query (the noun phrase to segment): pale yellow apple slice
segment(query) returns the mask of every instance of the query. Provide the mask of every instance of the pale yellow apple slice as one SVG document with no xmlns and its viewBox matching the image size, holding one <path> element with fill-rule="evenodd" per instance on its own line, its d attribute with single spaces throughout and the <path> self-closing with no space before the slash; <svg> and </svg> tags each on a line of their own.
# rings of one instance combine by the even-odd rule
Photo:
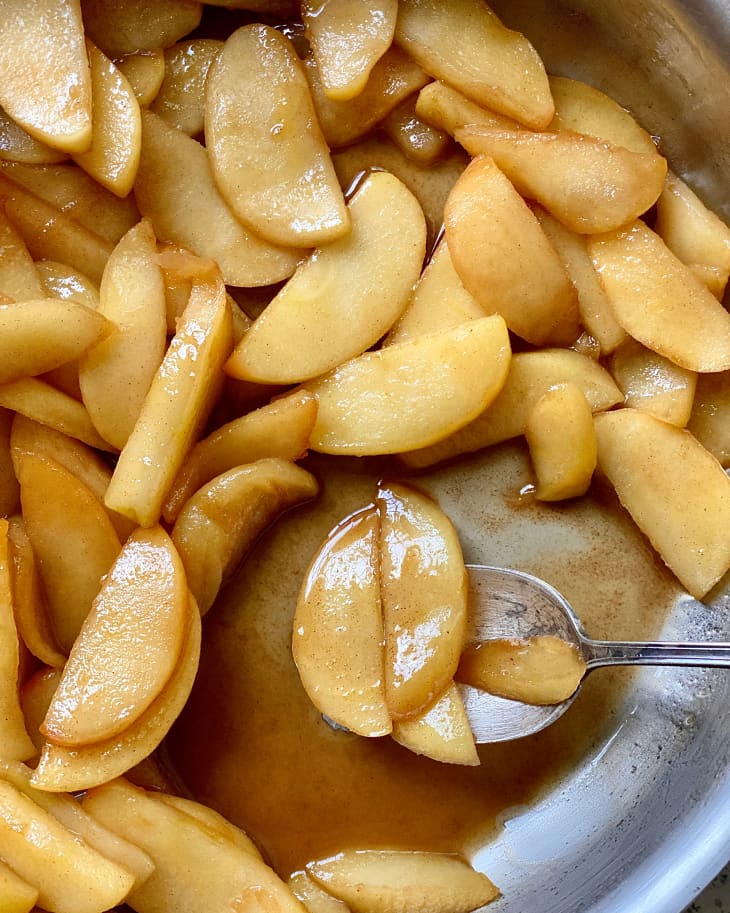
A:
<svg viewBox="0 0 730 913">
<path fill-rule="evenodd" d="M 415 468 L 425 467 L 460 454 L 474 451 L 523 434 L 529 413 L 537 401 L 554 385 L 570 381 L 579 386 L 594 412 L 604 410 L 623 401 L 623 395 L 607 371 L 593 359 L 568 349 L 553 349 L 534 352 L 517 353 L 512 358 L 508 375 L 504 387 L 491 406 L 475 420 L 440 443 L 416 452 L 403 454 L 401 460 L 408 466 Z"/>
<path fill-rule="evenodd" d="M 51 742 L 71 748 L 97 743 L 117 736 L 138 719 L 161 693 L 174 672 L 182 652 L 188 620 L 188 593 L 183 565 L 167 533 L 160 526 L 136 532 L 128 539 L 103 582 L 70 653 L 60 682 L 40 730 Z"/>
<path fill-rule="evenodd" d="M 188 633 L 181 658 L 171 678 L 162 692 L 145 713 L 117 737 L 104 742 L 75 749 L 70 749 L 47 742 L 43 746 L 39 762 L 32 778 L 32 785 L 49 792 L 73 792 L 88 789 L 122 775 L 151 754 L 165 737 L 182 710 L 189 696 L 196 676 L 200 654 L 201 634 L 200 614 L 194 600 L 190 596 Z M 140 846 L 139 840 L 133 839 L 134 844 Z"/>
<path fill-rule="evenodd" d="M 121 780 L 93 789 L 84 799 L 82 806 L 109 828 L 137 844 L 150 855 L 155 864 L 155 871 L 142 887 L 132 892 L 128 900 L 135 910 L 152 913 L 178 913 L 182 910 L 239 910 L 263 908 L 272 913 L 303 913 L 302 906 L 269 866 L 231 840 L 222 837 L 186 812 L 169 804 L 161 798 Z"/>
<path fill-rule="evenodd" d="M 293 893 L 310 913 L 349 913 L 349 909 L 346 904 L 329 893 L 323 888 L 305 871 L 299 871 L 291 874 L 288 880 L 288 884 Z"/>
<path fill-rule="evenodd" d="M 658 235 L 639 220 L 621 230 L 589 240 L 589 250 L 603 285 L 610 299 L 616 319 L 631 336 L 681 367 L 698 372 L 717 372 L 730 368 L 730 314 L 712 294 L 669 249 Z"/>
<path fill-rule="evenodd" d="M 454 266 L 463 284 L 487 313 L 500 313 L 512 331 L 533 344 L 561 344 L 574 342 L 578 334 L 578 309 L 576 292 L 563 265 L 530 209 L 492 159 L 481 157 L 473 160 L 457 181 L 447 199 L 444 214 L 446 236 Z"/>
<path fill-rule="evenodd" d="M 436 0 L 401 0 L 394 38 L 430 75 L 453 86 L 477 103 L 513 118 L 534 129 L 542 129 L 552 120 L 554 109 L 545 69 L 536 51 L 523 35 L 505 27 L 487 5 L 479 0 L 451 0 L 446 4 Z"/>
<path fill-rule="evenodd" d="M 141 140 L 140 106 L 127 79 L 114 63 L 91 42 L 87 40 L 87 50 L 91 73 L 93 130 L 92 141 L 89 149 L 73 154 L 74 161 L 100 184 L 120 197 L 125 197 L 132 189 L 139 161 Z"/>
<path fill-rule="evenodd" d="M 535 495 L 539 500 L 556 501 L 581 496 L 588 490 L 596 466 L 597 450 L 591 407 L 582 391 L 575 383 L 569 381 L 562 384 L 554 385 L 541 396 L 530 410 L 525 423 L 525 435 L 537 481 Z"/>
<path fill-rule="evenodd" d="M 422 713 L 411 719 L 399 721 L 394 724 L 392 736 L 396 742 L 413 752 L 443 763 L 459 764 L 469 766 L 476 766 L 480 763 L 474 739 L 461 695 L 457 686 L 452 682 L 435 702 Z"/>
<path fill-rule="evenodd" d="M 9 517 L 19 508 L 19 487 L 12 462 L 10 446 L 11 429 L 14 416 L 11 411 L 0 408 L 0 516 Z"/>
<path fill-rule="evenodd" d="M 380 596 L 379 563 L 379 516 L 375 507 L 369 507 L 344 521 L 330 533 L 311 563 L 300 591 L 293 620 L 292 653 L 304 688 L 317 709 L 340 725 L 362 736 L 373 737 L 389 734 L 393 727 L 385 700 L 384 632 Z"/>
<path fill-rule="evenodd" d="M 315 57 L 311 55 L 304 59 L 307 77 L 317 117 L 327 144 L 335 148 L 342 147 L 366 135 L 405 99 L 418 90 L 428 82 L 428 76 L 418 64 L 398 47 L 392 46 L 375 64 L 363 89 L 358 95 L 347 101 L 338 101 L 327 95 Z"/>
<path fill-rule="evenodd" d="M 726 467 L 730 466 L 730 371 L 717 374 L 698 375 L 692 413 L 687 427 L 698 440 Z"/>
<path fill-rule="evenodd" d="M 275 243 L 300 247 L 326 243 L 344 235 L 349 229 L 349 219 L 325 141 L 317 122 L 303 67 L 287 37 L 265 25 L 243 26 L 230 36 L 208 73 L 206 85 L 205 135 L 213 173 L 222 194 L 236 215 L 255 232 Z"/>
<path fill-rule="evenodd" d="M 99 913 L 123 901 L 134 884 L 134 875 L 126 868 L 110 860 L 82 841 L 54 817 L 9 783 L 0 778 L 0 842 L 3 848 L 2 857 L 18 875 L 39 890 L 38 902 L 41 908 L 59 913 Z"/>
<path fill-rule="evenodd" d="M 686 425 L 692 411 L 697 381 L 696 373 L 680 367 L 662 356 L 646 348 L 631 338 L 613 354 L 610 363 L 610 371 L 624 395 L 626 406 L 649 412 L 666 422 L 682 428 Z"/>
<path fill-rule="evenodd" d="M 302 20 L 320 71 L 325 92 L 331 99 L 347 100 L 356 96 L 363 90 L 373 67 L 392 44 L 398 8 L 397 0 L 378 0 L 374 3 L 363 3 L 358 0 L 338 0 L 322 3 L 312 0 L 304 0 L 301 5 Z"/>
<path fill-rule="evenodd" d="M 14 613 L 11 577 L 11 561 L 8 545 L 8 521 L 0 517 L 0 740 L 3 756 L 11 759 L 24 760 L 34 755 L 34 748 L 25 727 L 23 714 L 21 710 L 19 694 L 19 665 L 20 649 Z"/>
<path fill-rule="evenodd" d="M 120 456 L 105 497 L 105 505 L 145 526 L 153 526 L 159 517 L 166 494 L 200 428 L 207 417 L 218 389 L 222 365 L 230 353 L 232 344 L 231 315 L 222 281 L 195 282 L 178 329 L 152 382 L 133 430 Z"/>
<path fill-rule="evenodd" d="M 552 635 L 539 635 L 522 640 L 495 639 L 473 645 L 464 652 L 460 662 L 457 677 L 460 682 L 505 698 L 538 705 L 556 704 L 568 699 L 574 694 L 586 672 L 586 663 L 575 645 Z"/>
<path fill-rule="evenodd" d="M 387 705 L 393 719 L 399 721 L 416 715 L 429 706 L 445 689 L 453 677 L 463 647 L 466 628 L 466 572 L 457 533 L 449 519 L 436 502 L 415 489 L 399 484 L 380 485 L 375 502 L 380 515 L 380 586 L 385 636 L 385 693 Z"/>
<path fill-rule="evenodd" d="M 0 107 L 0 160 L 8 162 L 16 162 L 31 165 L 42 165 L 60 162 L 68 159 L 68 154 L 57 149 L 52 148 L 33 137 L 18 124 Z"/>
<path fill-rule="evenodd" d="M 201 145 L 150 112 L 144 112 L 141 160 L 135 187 L 135 192 L 141 211 L 151 219 L 158 237 L 176 243 L 203 257 L 209 257 L 217 262 L 227 283 L 236 286 L 268 285 L 291 276 L 302 254 L 296 250 L 286 250 L 268 243 L 252 234 L 237 221 L 213 182 L 207 152 Z"/>
<path fill-rule="evenodd" d="M 414 289 L 406 309 L 383 341 L 383 346 L 406 341 L 418 336 L 451 328 L 468 321 L 485 316 L 484 310 L 463 285 L 453 265 L 445 236 L 439 243 Z"/>
<path fill-rule="evenodd" d="M 292 461 L 300 459 L 307 450 L 317 411 L 316 398 L 306 390 L 296 390 L 222 426 L 193 447 L 170 488 L 163 510 L 163 515 L 168 522 L 173 522 L 186 501 L 201 487 L 217 476 L 237 466 L 272 457 Z"/>
<path fill-rule="evenodd" d="M 99 305 L 99 289 L 88 277 L 66 265 L 55 261 L 45 260 L 36 263 L 35 266 L 41 281 L 45 296 L 59 298 L 63 300 L 73 300 L 95 310 Z"/>
<path fill-rule="evenodd" d="M 637 153 L 656 153 L 656 146 L 650 134 L 640 126 L 629 112 L 609 96 L 585 82 L 560 76 L 549 76 L 549 83 L 555 106 L 555 116 L 547 128 L 550 132 L 568 131 L 588 135 L 625 148 Z"/>
<path fill-rule="evenodd" d="M 323 888 L 346 903 L 354 913 L 393 913 L 397 910 L 427 910 L 431 913 L 468 913 L 494 900 L 500 892 L 486 876 L 474 870 L 467 862 L 457 855 L 425 852 L 366 849 L 359 850 L 349 849 L 329 858 L 308 863 L 306 870 Z"/>
<path fill-rule="evenodd" d="M 39 567 L 47 599 L 53 629 L 61 647 L 66 652 L 70 650 L 101 584 L 102 577 L 109 571 L 120 550 L 119 538 L 104 507 L 93 492 L 79 479 L 50 457 L 25 453 L 19 456 L 16 470 L 21 488 L 21 499 L 26 527 Z"/>
<path fill-rule="evenodd" d="M 518 130 L 522 127 L 517 121 L 479 105 L 451 86 L 435 79 L 420 90 L 416 104 L 416 113 L 426 121 L 454 137 L 457 130 L 467 125 L 479 125 L 499 130 Z"/>
<path fill-rule="evenodd" d="M 476 126 L 467 126 L 456 132 L 457 140 L 473 155 L 490 155 L 521 194 L 539 202 L 569 228 L 579 233 L 595 233 L 612 231 L 641 215 L 655 203 L 663 187 L 667 166 L 666 160 L 655 151 L 638 153 L 585 135 L 563 131 L 556 133 L 531 133 L 527 131 L 498 131 Z"/>
<path fill-rule="evenodd" d="M 141 50 L 151 50 L 168 47 L 198 26 L 202 13 L 202 4 L 196 0 L 112 0 L 82 0 L 81 4 L 87 33 L 100 48 L 111 57 L 119 57 Z"/>
<path fill-rule="evenodd" d="M 317 250 L 304 262 L 245 334 L 227 362 L 225 371 L 235 377 L 262 383 L 283 384 L 304 381 L 323 374 L 371 347 L 388 331 L 403 310 L 421 270 L 426 248 L 426 225 L 419 203 L 401 181 L 386 172 L 374 172 L 365 178 L 348 204 L 352 228 L 347 236 Z"/>
<path fill-rule="evenodd" d="M 462 427 L 483 411 L 501 390 L 507 375 L 511 353 L 506 325 L 501 317 L 493 315 L 359 356 L 305 387 L 317 397 L 318 412 L 311 439 L 312 448 L 323 452 L 356 455 L 373 455 L 413 450 L 433 443 Z"/>
<path fill-rule="evenodd" d="M 450 145 L 448 134 L 422 119 L 415 110 L 417 96 L 411 96 L 388 115 L 382 123 L 381 128 L 404 153 L 408 157 L 425 165 L 430 165 L 443 155 Z"/>
<path fill-rule="evenodd" d="M 730 567 L 730 480 L 719 463 L 690 433 L 661 421 L 650 414 L 631 409 L 622 409 L 595 417 L 599 467 L 612 483 L 621 502 L 673 572 L 692 595 L 700 599 L 720 580 Z"/>
<path fill-rule="evenodd" d="M 209 68 L 220 52 L 224 42 L 211 38 L 196 38 L 175 45 L 164 52 L 164 80 L 150 109 L 166 122 L 190 136 L 196 136 L 204 130 L 205 82 Z"/>
<path fill-rule="evenodd" d="M 270 458 L 230 470 L 215 478 L 193 495 L 180 512 L 172 531 L 172 538 L 183 562 L 189 586 L 198 603 L 203 615 L 210 609 L 221 585 L 237 567 L 248 549 L 261 532 L 283 511 L 316 495 L 318 486 L 315 478 L 305 470 L 285 460 Z"/>
<path fill-rule="evenodd" d="M 140 108 L 147 108 L 155 101 L 164 79 L 165 73 L 165 59 L 163 51 L 158 48 L 153 50 L 141 51 L 127 55 L 116 61 L 116 65 L 131 87 Z"/>
<path fill-rule="evenodd" d="M 37 139 L 55 148 L 72 153 L 82 151 L 90 145 L 92 133 L 91 112 L 91 84 L 84 40 L 84 27 L 78 0 L 38 0 L 29 6 L 24 0 L 5 0 L 0 19 L 0 104 L 11 117 Z"/>
<path fill-rule="evenodd" d="M 27 247 L 6 215 L 4 206 L 0 205 L 0 247 L 2 254 L 0 261 L 0 293 L 16 301 L 38 299 L 44 297 L 43 289 L 40 278 Z"/>
<path fill-rule="evenodd" d="M 38 889 L 29 884 L 4 863 L 0 861 L 0 908 L 6 913 L 29 913 L 34 909 L 39 896 Z"/>
<path fill-rule="evenodd" d="M 242 829 L 229 822 L 225 817 L 209 807 L 198 802 L 175 795 L 157 791 L 155 795 L 156 799 L 178 810 L 191 817 L 210 831 L 214 832 L 227 841 L 231 841 L 240 849 L 258 859 L 264 859 L 254 843 Z"/>
<path fill-rule="evenodd" d="M 101 283 L 99 313 L 114 324 L 116 331 L 86 353 L 79 365 L 79 380 L 83 401 L 94 424 L 105 439 L 121 450 L 126 443 L 138 418 L 143 402 L 164 355 L 166 344 L 166 308 L 164 282 L 157 261 L 156 239 L 149 220 L 143 220 L 122 238 L 108 261 Z"/>
</svg>

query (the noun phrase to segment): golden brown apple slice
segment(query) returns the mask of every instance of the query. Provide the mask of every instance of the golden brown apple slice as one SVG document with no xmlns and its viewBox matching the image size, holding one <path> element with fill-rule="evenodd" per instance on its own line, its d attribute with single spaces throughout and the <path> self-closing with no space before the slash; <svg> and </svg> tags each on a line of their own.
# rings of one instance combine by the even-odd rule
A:
<svg viewBox="0 0 730 913">
<path fill-rule="evenodd" d="M 134 884 L 134 876 L 129 870 L 108 859 L 82 841 L 55 818 L 6 781 L 0 778 L 0 841 L 3 847 L 3 858 L 19 876 L 39 890 L 38 904 L 44 909 L 60 913 L 99 913 L 123 901 Z"/>
<path fill-rule="evenodd" d="M 259 859 L 263 859 L 260 852 L 254 843 L 241 828 L 237 827 L 213 809 L 195 801 L 174 795 L 156 791 L 155 798 L 193 818 L 207 829 L 232 842 L 243 851 Z"/>
<path fill-rule="evenodd" d="M 318 398 L 318 412 L 311 440 L 312 448 L 323 452 L 357 455 L 373 455 L 413 450 L 441 439 L 471 421 L 497 396 L 506 378 L 511 353 L 506 325 L 501 317 L 493 315 L 359 356 L 321 378 L 308 383 L 306 388 Z"/>
<path fill-rule="evenodd" d="M 364 4 L 358 0 L 338 0 L 322 3 L 311 0 L 304 0 L 301 5 L 301 13 L 307 36 L 318 64 L 325 93 L 332 99 L 347 100 L 356 96 L 363 90 L 373 67 L 389 48 L 393 37 L 398 9 L 397 0 L 379 0 L 375 3 Z"/>
<path fill-rule="evenodd" d="M 579 386 L 594 412 L 604 410 L 623 401 L 623 396 L 608 372 L 593 359 L 568 349 L 554 349 L 535 352 L 518 353 L 512 357 L 509 372 L 504 387 L 491 406 L 472 422 L 440 443 L 416 452 L 404 454 L 401 458 L 406 465 L 415 468 L 427 466 L 463 453 L 471 452 L 515 437 L 524 433 L 527 417 L 534 405 L 552 386 L 570 381 Z"/>
<path fill-rule="evenodd" d="M 18 124 L 0 107 L 0 160 L 8 162 L 16 162 L 31 165 L 40 165 L 51 164 L 63 161 L 68 158 L 68 154 L 59 150 L 52 148 L 33 137 Z"/>
<path fill-rule="evenodd" d="M 299 595 L 293 621 L 292 652 L 304 688 L 317 709 L 335 722 L 360 735 L 371 737 L 386 735 L 393 729 L 385 699 L 384 634 L 380 595 L 379 515 L 374 506 L 357 513 L 332 530 L 311 563 Z"/>
<path fill-rule="evenodd" d="M 272 28 L 261 24 L 241 27 L 230 36 L 209 71 L 206 83 L 205 133 L 213 174 L 224 198 L 241 221 L 263 237 L 275 243 L 300 247 L 326 243 L 348 233 L 349 219 L 324 138 L 318 125 L 303 68 L 289 40 Z"/>
<path fill-rule="evenodd" d="M 26 729 L 35 747 L 34 760 L 39 755 L 45 743 L 45 739 L 40 733 L 40 727 L 58 683 L 61 673 L 61 668 L 41 668 L 23 683 L 20 694 L 22 708 Z"/>
<path fill-rule="evenodd" d="M 164 59 L 165 63 L 164 78 L 153 104 L 150 109 L 166 122 L 190 136 L 196 136 L 204 130 L 205 84 L 209 68 L 220 52 L 224 42 L 206 37 L 188 40 L 175 45 L 165 51 Z"/>
<path fill-rule="evenodd" d="M 0 908 L 6 913 L 29 913 L 34 909 L 39 896 L 39 890 L 26 882 L 4 863 L 0 861 Z"/>
<path fill-rule="evenodd" d="M 726 467 L 730 466 L 730 371 L 718 374 L 698 375 L 692 413 L 687 427 L 696 438 Z"/>
<path fill-rule="evenodd" d="M 456 183 L 447 200 L 444 215 L 446 236 L 454 266 L 463 284 L 487 313 L 500 313 L 511 330 L 528 341 L 537 344 L 573 342 L 578 334 L 578 310 L 576 293 L 564 267 L 533 214 L 506 177 L 490 158 L 482 157 L 473 160 Z"/>
<path fill-rule="evenodd" d="M 75 749 L 70 749 L 47 742 L 43 746 L 39 762 L 32 779 L 32 785 L 49 792 L 73 792 L 87 789 L 108 781 L 125 773 L 152 753 L 164 738 L 184 707 L 193 685 L 199 662 L 201 635 L 200 613 L 194 600 L 190 596 L 188 632 L 181 658 L 171 678 L 161 693 L 144 714 L 117 737 L 108 741 Z"/>
<path fill-rule="evenodd" d="M 105 497 L 105 505 L 145 526 L 153 526 L 160 515 L 165 496 L 202 424 L 206 419 L 219 386 L 222 365 L 230 353 L 232 342 L 231 315 L 222 280 L 195 282 L 177 331 L 147 393 L 135 426 L 120 456 Z"/>
<path fill-rule="evenodd" d="M 474 739 L 461 695 L 457 686 L 452 682 L 435 702 L 422 713 L 410 719 L 396 722 L 393 727 L 393 737 L 395 741 L 417 754 L 423 755 L 439 762 L 475 766 L 480 764 Z"/>
<path fill-rule="evenodd" d="M 306 870 L 323 888 L 346 903 L 354 913 L 392 913 L 396 910 L 428 910 L 432 913 L 468 913 L 494 900 L 500 892 L 486 876 L 476 871 L 458 855 L 424 852 L 362 849 L 358 850 L 347 850 L 329 858 L 308 863 Z"/>
<path fill-rule="evenodd" d="M 305 871 L 299 871 L 289 875 L 288 884 L 293 893 L 310 913 L 349 913 L 349 909 L 344 902 L 336 898 L 325 890 Z"/>
<path fill-rule="evenodd" d="M 457 674 L 458 681 L 502 697 L 531 704 L 542 705 L 556 704 L 568 699 L 574 694 L 586 672 L 586 663 L 575 645 L 552 635 L 539 635 L 523 640 L 498 639 L 482 642 L 467 649 L 462 656 Z"/>
<path fill-rule="evenodd" d="M 449 147 L 449 135 L 423 119 L 415 112 L 416 96 L 411 96 L 389 114 L 382 123 L 382 129 L 404 153 L 408 157 L 425 165 L 433 164 Z"/>
<path fill-rule="evenodd" d="M 202 4 L 193 0 L 106 0 L 82 0 L 81 4 L 87 33 L 105 53 L 112 57 L 120 57 L 141 50 L 151 50 L 168 47 L 198 26 L 202 13 Z"/>
<path fill-rule="evenodd" d="M 84 39 L 84 27 L 78 0 L 39 0 L 29 7 L 23 0 L 6 0 L 0 20 L 0 103 L 8 114 L 34 137 L 55 148 L 72 153 L 83 151 L 91 143 L 91 86 Z"/>
<path fill-rule="evenodd" d="M 140 107 L 147 108 L 155 101 L 163 81 L 165 73 L 165 58 L 162 50 L 158 49 L 142 51 L 127 55 L 117 60 L 116 64 L 119 70 L 129 83 Z"/>
<path fill-rule="evenodd" d="M 612 231 L 638 217 L 654 204 L 662 190 L 667 167 L 666 160 L 655 151 L 638 153 L 588 136 L 563 131 L 559 133 L 531 133 L 527 131 L 497 131 L 476 126 L 467 126 L 456 132 L 456 137 L 471 155 L 490 155 L 521 194 L 539 202 L 569 228 L 579 233 L 595 233 Z"/>
<path fill-rule="evenodd" d="M 153 793 L 144 791 L 121 779 L 93 790 L 84 798 L 82 806 L 109 828 L 137 844 L 151 856 L 155 864 L 155 871 L 142 887 L 132 892 L 128 902 L 140 913 L 177 913 L 181 910 L 227 910 L 264 908 L 271 913 L 302 913 L 303 908 L 286 886 L 264 862 L 182 810 L 174 807 Z"/>
<path fill-rule="evenodd" d="M 436 79 L 420 90 L 416 104 L 416 113 L 426 121 L 447 132 L 453 138 L 457 130 L 467 125 L 475 124 L 499 130 L 517 130 L 522 129 L 517 121 L 477 104 L 456 89 Z"/>
<path fill-rule="evenodd" d="M 19 667 L 20 647 L 14 614 L 11 581 L 10 556 L 8 546 L 8 521 L 0 517 L 0 739 L 3 756 L 12 759 L 24 760 L 34 755 L 34 748 L 26 730 L 19 697 Z"/>
<path fill-rule="evenodd" d="M 98 743 L 116 737 L 138 719 L 161 693 L 172 676 L 181 656 L 189 618 L 187 586 L 182 562 L 168 535 L 160 526 L 147 530 L 139 530 L 128 539 L 103 582 L 71 651 L 60 682 L 40 731 L 51 741 L 70 748 Z"/>
<path fill-rule="evenodd" d="M 449 519 L 436 502 L 414 489 L 397 484 L 379 486 L 376 503 L 380 516 L 380 585 L 385 635 L 385 691 L 387 706 L 394 720 L 406 719 L 420 713 L 444 690 L 453 677 L 463 647 L 466 627 L 466 572 L 458 536 Z"/>
<path fill-rule="evenodd" d="M 669 249 L 658 235 L 639 220 L 614 233 L 594 238 L 589 241 L 589 250 L 603 285 L 610 299 L 616 319 L 631 336 L 681 367 L 697 372 L 717 372 L 730 368 L 730 315 L 711 293 Z"/>
<path fill-rule="evenodd" d="M 40 278 L 27 247 L 7 217 L 4 206 L 0 204 L 0 243 L 3 255 L 0 261 L 0 293 L 16 301 L 38 299 L 44 297 L 44 293 Z"/>
<path fill-rule="evenodd" d="M 173 528 L 172 537 L 184 565 L 189 587 L 198 602 L 202 615 L 210 609 L 221 585 L 236 568 L 247 550 L 262 531 L 281 512 L 316 495 L 318 488 L 315 478 L 305 470 L 287 461 L 271 458 L 233 469 L 217 477 L 197 492 L 183 507 Z"/>
<path fill-rule="evenodd" d="M 152 380 L 159 368 L 166 348 L 166 309 L 164 284 L 157 260 L 156 240 L 150 222 L 144 219 L 122 238 L 109 259 L 102 279 L 99 312 L 115 325 L 117 331 L 88 351 L 79 364 L 79 381 L 84 403 L 93 422 L 105 439 L 121 450 L 132 432 Z"/>
<path fill-rule="evenodd" d="M 588 490 L 596 466 L 597 448 L 591 408 L 582 391 L 574 382 L 568 382 L 550 387 L 535 403 L 526 419 L 525 434 L 537 480 L 535 495 L 539 500 L 556 501 L 581 496 Z"/>
<path fill-rule="evenodd" d="M 348 204 L 352 228 L 347 236 L 318 249 L 305 261 L 252 325 L 226 363 L 226 372 L 237 378 L 273 385 L 304 381 L 323 374 L 370 348 L 387 332 L 403 310 L 421 270 L 426 248 L 426 224 L 418 201 L 398 178 L 384 172 L 374 172 L 365 178 Z M 326 327 L 326 341 L 323 345 L 323 332 Z"/>
<path fill-rule="evenodd" d="M 164 505 L 163 513 L 167 522 L 174 522 L 181 508 L 194 492 L 217 476 L 237 466 L 272 457 L 292 461 L 300 459 L 306 452 L 316 417 L 317 405 L 315 397 L 306 390 L 298 390 L 281 397 L 262 407 L 224 425 L 194 446 L 173 483 Z"/>
<path fill-rule="evenodd" d="M 700 600 L 730 568 L 730 540 L 726 534 L 730 524 L 730 480 L 716 459 L 688 432 L 663 422 L 650 414 L 631 409 L 622 409 L 594 418 L 598 444 L 598 464 L 615 488 L 621 502 L 673 572 L 692 595 Z"/>
<path fill-rule="evenodd" d="M 9 517 L 19 508 L 19 487 L 11 459 L 10 438 L 13 419 L 13 412 L 0 408 L 0 516 Z"/>
</svg>

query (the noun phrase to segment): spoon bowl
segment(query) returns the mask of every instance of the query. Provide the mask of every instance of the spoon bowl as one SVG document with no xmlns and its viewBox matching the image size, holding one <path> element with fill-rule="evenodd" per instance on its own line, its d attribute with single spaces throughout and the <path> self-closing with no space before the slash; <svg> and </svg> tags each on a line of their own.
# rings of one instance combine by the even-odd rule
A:
<svg viewBox="0 0 730 913">
<path fill-rule="evenodd" d="M 586 674 L 599 667 L 613 665 L 663 665 L 730 668 L 730 643 L 611 642 L 593 640 L 587 636 L 573 608 L 559 592 L 543 580 L 518 570 L 468 564 L 469 592 L 469 623 L 467 646 L 495 639 L 526 640 L 534 636 L 552 635 L 576 646 L 586 663 Z M 533 705 L 497 696 L 465 684 L 459 684 L 476 742 L 480 744 L 512 740 L 534 734 L 550 725 L 563 715 L 577 697 L 579 689 L 561 703 L 549 705 Z"/>
</svg>

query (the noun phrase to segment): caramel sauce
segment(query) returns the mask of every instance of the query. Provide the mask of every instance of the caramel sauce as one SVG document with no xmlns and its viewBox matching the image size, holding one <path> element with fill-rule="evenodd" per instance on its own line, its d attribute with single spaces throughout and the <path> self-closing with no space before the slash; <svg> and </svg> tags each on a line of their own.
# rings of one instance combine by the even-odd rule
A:
<svg viewBox="0 0 730 913">
<path fill-rule="evenodd" d="M 372 500 L 384 462 L 313 456 L 306 463 L 323 485 L 318 500 L 283 517 L 259 542 L 205 621 L 204 645 L 199 675 L 191 699 L 167 741 L 167 758 L 192 795 L 244 827 L 284 877 L 310 860 L 350 847 L 380 846 L 469 852 L 493 837 L 507 809 L 535 803 L 565 775 L 588 760 L 620 724 L 619 707 L 631 674 L 626 670 L 590 675 L 571 711 L 547 731 L 519 742 L 481 746 L 479 768 L 457 768 L 413 755 L 388 738 L 367 739 L 332 729 L 321 717 L 302 689 L 291 655 L 291 623 L 297 595 L 312 556 L 335 523 Z M 515 511 L 510 497 L 531 479 L 523 447 L 506 445 L 418 477 L 415 484 L 435 496 L 457 527 L 467 562 L 513 566 L 536 574 L 555 585 L 573 603 L 591 636 L 629 639 L 654 636 L 680 590 L 627 518 L 599 488 L 582 499 L 557 506 L 532 502 Z"/>
</svg>

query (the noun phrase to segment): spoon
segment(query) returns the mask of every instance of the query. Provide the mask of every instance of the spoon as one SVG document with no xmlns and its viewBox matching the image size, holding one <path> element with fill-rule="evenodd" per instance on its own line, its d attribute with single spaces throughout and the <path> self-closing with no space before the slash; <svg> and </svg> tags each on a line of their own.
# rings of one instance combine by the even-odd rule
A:
<svg viewBox="0 0 730 913">
<path fill-rule="evenodd" d="M 587 637 L 573 608 L 559 592 L 541 579 L 520 571 L 495 567 L 468 565 L 470 628 L 466 642 L 471 644 L 499 638 L 524 639 L 537 635 L 554 635 L 576 646 L 586 663 L 586 673 L 603 666 L 624 665 L 661 665 L 730 668 L 730 643 L 611 642 L 593 640 Z M 556 721 L 574 701 L 579 689 L 565 701 L 554 705 L 536 706 L 496 696 L 467 685 L 459 685 L 476 742 L 485 743 L 511 740 L 534 734 Z"/>
</svg>

